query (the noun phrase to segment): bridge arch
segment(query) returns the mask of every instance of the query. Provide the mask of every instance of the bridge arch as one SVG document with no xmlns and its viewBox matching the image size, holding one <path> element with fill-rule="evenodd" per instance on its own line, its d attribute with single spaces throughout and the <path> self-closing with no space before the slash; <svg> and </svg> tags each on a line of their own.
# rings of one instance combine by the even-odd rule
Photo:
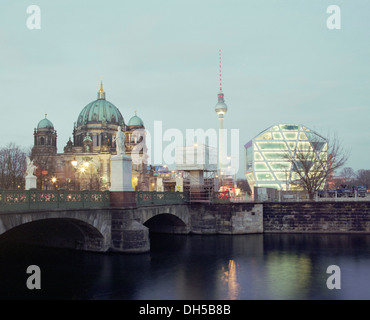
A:
<svg viewBox="0 0 370 320">
<path fill-rule="evenodd" d="M 190 232 L 190 220 L 188 210 L 186 206 L 182 205 L 165 205 L 163 206 L 157 206 L 149 208 L 138 208 L 139 213 L 140 221 L 144 226 L 148 227 L 151 232 L 171 233 L 175 233 L 186 234 Z"/>
<path fill-rule="evenodd" d="M 39 244 L 45 246 L 83 250 L 87 250 L 100 251 L 101 247 L 104 242 L 104 236 L 94 227 L 80 220 L 67 218 L 49 218 L 29 222 L 19 225 L 3 233 L 0 237 L 5 240 L 15 241 L 24 243 Z"/>
<path fill-rule="evenodd" d="M 168 233 L 185 234 L 190 233 L 185 222 L 175 215 L 166 213 L 158 214 L 147 220 L 144 224 L 149 230 L 150 232 L 163 233 Z"/>
<path fill-rule="evenodd" d="M 2 214 L 0 216 L 0 238 L 10 238 L 23 240 L 27 240 L 27 236 L 31 242 L 38 243 L 55 247 L 61 247 L 92 251 L 107 251 L 110 246 L 111 238 L 111 216 L 109 212 L 98 210 L 56 210 L 37 212 Z"/>
</svg>

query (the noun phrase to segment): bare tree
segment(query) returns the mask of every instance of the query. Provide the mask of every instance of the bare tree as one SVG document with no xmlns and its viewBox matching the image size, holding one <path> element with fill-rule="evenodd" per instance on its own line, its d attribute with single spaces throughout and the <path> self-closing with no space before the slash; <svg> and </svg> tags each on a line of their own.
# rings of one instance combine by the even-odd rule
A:
<svg viewBox="0 0 370 320">
<path fill-rule="evenodd" d="M 370 188 L 370 170 L 367 170 L 361 169 L 356 172 L 356 176 L 357 184 L 362 186 L 366 186 L 367 190 L 368 189 Z"/>
<path fill-rule="evenodd" d="M 26 154 L 25 150 L 21 147 L 13 143 L 9 143 L 8 145 L 0 149 L 0 188 L 5 189 L 23 189 L 24 185 L 24 178 L 26 166 Z"/>
<path fill-rule="evenodd" d="M 355 178 L 355 174 L 354 170 L 350 167 L 346 167 L 342 169 L 340 173 L 340 177 L 344 180 L 344 184 L 348 185 L 353 183 L 353 179 Z"/>
<path fill-rule="evenodd" d="M 337 170 L 345 164 L 349 156 L 348 151 L 344 150 L 340 143 L 339 139 L 335 136 L 333 138 L 327 139 L 318 135 L 312 137 L 309 141 L 299 142 L 294 152 L 287 152 L 285 157 L 291 164 L 293 178 L 291 180 L 307 192 L 310 200 L 313 200 L 315 193 L 319 190 L 324 188 L 329 177 Z"/>
</svg>

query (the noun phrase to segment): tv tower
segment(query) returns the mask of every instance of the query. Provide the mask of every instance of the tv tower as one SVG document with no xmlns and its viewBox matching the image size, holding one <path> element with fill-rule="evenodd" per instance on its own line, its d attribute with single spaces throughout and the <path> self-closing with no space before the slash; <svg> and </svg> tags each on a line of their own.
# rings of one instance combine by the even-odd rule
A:
<svg viewBox="0 0 370 320">
<path fill-rule="evenodd" d="M 218 101 L 215 107 L 215 111 L 218 115 L 219 125 L 219 165 L 218 170 L 219 168 L 219 175 L 220 179 L 223 174 L 223 167 L 225 163 L 225 149 L 224 142 L 225 144 L 224 137 L 224 116 L 226 113 L 228 108 L 224 101 L 224 95 L 222 91 L 222 86 L 221 53 L 221 49 L 219 49 L 219 67 L 220 91 L 218 94 Z"/>
</svg>

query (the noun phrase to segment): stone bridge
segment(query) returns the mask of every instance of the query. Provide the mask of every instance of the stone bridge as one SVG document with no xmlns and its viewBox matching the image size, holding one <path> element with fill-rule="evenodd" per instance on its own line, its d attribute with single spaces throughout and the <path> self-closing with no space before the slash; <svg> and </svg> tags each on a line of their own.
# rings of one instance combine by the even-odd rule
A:
<svg viewBox="0 0 370 320">
<path fill-rule="evenodd" d="M 49 246 L 101 252 L 111 251 L 131 253 L 138 252 L 146 252 L 150 250 L 150 232 L 186 234 L 190 233 L 205 234 L 230 234 L 263 233 L 263 221 L 262 204 L 245 203 L 225 204 L 211 204 L 197 203 L 195 204 L 155 204 L 130 207 L 104 207 L 32 209 L 0 212 L 0 240 L 4 241 L 12 239 Z"/>
<path fill-rule="evenodd" d="M 48 246 L 102 252 L 110 251 L 123 252 L 146 252 L 150 250 L 150 232 L 185 234 L 193 233 L 200 234 L 241 234 L 271 232 L 348 233 L 370 233 L 370 201 L 352 202 L 305 202 L 223 203 L 219 203 L 220 199 L 207 203 L 197 202 L 189 202 L 185 195 L 180 193 L 138 193 L 135 200 L 129 204 L 113 202 L 109 192 L 87 191 L 58 191 L 24 190 L 22 191 L 0 191 L 0 243 L 11 241 L 27 242 Z"/>
</svg>

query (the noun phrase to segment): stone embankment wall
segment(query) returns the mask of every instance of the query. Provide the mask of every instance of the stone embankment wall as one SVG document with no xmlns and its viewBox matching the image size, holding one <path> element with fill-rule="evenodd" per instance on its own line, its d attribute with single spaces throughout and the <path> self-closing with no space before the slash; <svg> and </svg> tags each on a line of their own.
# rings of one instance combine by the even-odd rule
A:
<svg viewBox="0 0 370 320">
<path fill-rule="evenodd" d="M 263 226 L 264 232 L 283 232 L 322 233 L 370 233 L 370 202 L 359 201 L 337 202 L 287 202 L 271 203 L 265 202 L 263 205 Z"/>
<path fill-rule="evenodd" d="M 197 234 L 236 234 L 259 233 L 263 232 L 263 204 L 247 203 L 239 203 L 229 204 L 195 204 L 189 205 L 189 211 L 191 224 L 190 227 L 190 232 Z"/>
</svg>

